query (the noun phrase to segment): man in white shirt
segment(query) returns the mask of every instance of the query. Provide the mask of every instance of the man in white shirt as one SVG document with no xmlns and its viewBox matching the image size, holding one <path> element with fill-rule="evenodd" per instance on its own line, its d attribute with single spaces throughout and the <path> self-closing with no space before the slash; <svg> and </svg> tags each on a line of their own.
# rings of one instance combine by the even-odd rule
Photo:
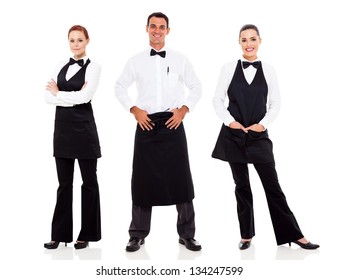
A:
<svg viewBox="0 0 339 280">
<path fill-rule="evenodd" d="M 173 50 L 165 48 L 165 38 L 170 31 L 168 17 L 162 13 L 153 13 L 148 17 L 146 31 L 149 36 L 150 47 L 129 59 L 121 75 L 116 82 L 115 93 L 117 98 L 123 106 L 133 114 L 138 123 L 136 131 L 133 163 L 132 184 L 132 198 L 133 202 L 132 219 L 129 230 L 130 238 L 125 250 L 131 252 L 139 250 L 150 230 L 152 206 L 171 205 L 176 205 L 178 213 L 177 229 L 179 236 L 179 243 L 184 245 L 188 249 L 194 251 L 201 251 L 201 245 L 194 239 L 195 229 L 195 223 L 193 203 L 194 191 L 189 163 L 185 133 L 182 121 L 187 113 L 192 110 L 200 98 L 202 93 L 201 84 L 195 73 L 191 64 L 185 56 Z M 137 96 L 135 102 L 128 96 L 128 89 L 135 81 L 137 88 Z M 186 97 L 185 90 L 184 85 L 190 90 Z"/>
</svg>

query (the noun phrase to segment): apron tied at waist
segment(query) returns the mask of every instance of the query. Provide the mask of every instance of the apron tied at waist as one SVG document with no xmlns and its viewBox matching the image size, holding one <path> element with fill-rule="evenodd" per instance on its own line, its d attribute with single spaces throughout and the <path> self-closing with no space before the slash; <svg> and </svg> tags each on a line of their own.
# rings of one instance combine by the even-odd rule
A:
<svg viewBox="0 0 339 280">
<path fill-rule="evenodd" d="M 160 205 L 170 205 L 183 203 L 192 201 L 194 197 L 193 183 L 190 170 L 186 137 L 183 123 L 176 129 L 168 129 L 165 124 L 172 116 L 173 112 L 159 112 L 148 115 L 154 124 L 152 131 L 143 130 L 137 125 L 134 150 L 132 180 L 132 199 L 134 204 L 139 206 L 146 207 Z"/>
</svg>

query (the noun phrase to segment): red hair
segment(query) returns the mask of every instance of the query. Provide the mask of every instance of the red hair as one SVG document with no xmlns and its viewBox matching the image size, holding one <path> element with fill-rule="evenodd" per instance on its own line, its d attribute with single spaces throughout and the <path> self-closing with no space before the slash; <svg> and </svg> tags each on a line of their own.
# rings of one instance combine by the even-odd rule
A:
<svg viewBox="0 0 339 280">
<path fill-rule="evenodd" d="M 73 31 L 79 31 L 84 33 L 86 39 L 90 39 L 89 38 L 88 32 L 86 28 L 80 25 L 76 25 L 72 26 L 69 30 L 68 35 L 69 38 L 70 33 Z"/>
</svg>

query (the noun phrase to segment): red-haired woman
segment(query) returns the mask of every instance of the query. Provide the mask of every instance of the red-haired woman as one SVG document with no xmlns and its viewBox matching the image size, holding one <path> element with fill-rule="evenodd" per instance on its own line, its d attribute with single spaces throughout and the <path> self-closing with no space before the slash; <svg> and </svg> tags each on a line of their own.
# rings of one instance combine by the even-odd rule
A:
<svg viewBox="0 0 339 280">
<path fill-rule="evenodd" d="M 97 177 L 97 159 L 101 157 L 101 153 L 96 125 L 92 108 L 91 101 L 99 83 L 101 66 L 88 58 L 86 54 L 86 48 L 90 40 L 86 28 L 75 24 L 68 32 L 68 41 L 73 57 L 58 64 L 52 78 L 46 86 L 46 102 L 56 106 L 55 123 L 53 146 L 59 184 L 57 192 L 57 199 L 52 224 L 51 242 L 43 244 L 46 249 L 56 249 L 61 241 L 66 243 L 73 242 L 73 217 L 72 213 L 73 179 L 75 159 L 77 159 L 80 169 L 83 182 L 81 192 L 81 229 L 74 247 L 78 249 L 86 248 L 89 241 L 97 241 L 101 239 L 100 201 Z"/>
</svg>

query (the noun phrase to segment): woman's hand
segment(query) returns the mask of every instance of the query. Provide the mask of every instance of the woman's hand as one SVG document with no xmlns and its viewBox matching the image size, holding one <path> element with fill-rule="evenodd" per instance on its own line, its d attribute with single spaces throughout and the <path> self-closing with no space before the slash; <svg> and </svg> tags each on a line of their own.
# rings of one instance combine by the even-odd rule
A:
<svg viewBox="0 0 339 280">
<path fill-rule="evenodd" d="M 148 131 L 153 129 L 154 124 L 150 118 L 148 116 L 148 112 L 137 107 L 138 106 L 133 106 L 130 110 L 130 111 L 134 116 L 142 130 L 148 130 Z"/>
<path fill-rule="evenodd" d="M 266 129 L 265 128 L 263 125 L 259 124 L 254 124 L 250 126 L 245 128 L 242 124 L 236 121 L 233 121 L 233 122 L 229 124 L 229 127 L 233 129 L 241 129 L 246 133 L 248 133 L 249 130 L 257 132 L 262 132 Z"/>
<path fill-rule="evenodd" d="M 259 124 L 254 124 L 244 129 L 248 130 L 247 131 L 251 130 L 257 132 L 263 132 L 265 129 L 263 125 Z"/>
<path fill-rule="evenodd" d="M 82 90 L 86 87 L 88 82 L 86 81 L 83 85 L 81 89 Z"/>
<path fill-rule="evenodd" d="M 246 133 L 248 133 L 248 130 L 240 123 L 236 121 L 234 121 L 230 123 L 229 126 L 230 128 L 235 129 L 240 129 L 244 131 Z"/>
<path fill-rule="evenodd" d="M 52 79 L 47 83 L 46 90 L 47 90 L 51 92 L 54 96 L 56 96 L 59 90 L 56 82 Z"/>
</svg>

